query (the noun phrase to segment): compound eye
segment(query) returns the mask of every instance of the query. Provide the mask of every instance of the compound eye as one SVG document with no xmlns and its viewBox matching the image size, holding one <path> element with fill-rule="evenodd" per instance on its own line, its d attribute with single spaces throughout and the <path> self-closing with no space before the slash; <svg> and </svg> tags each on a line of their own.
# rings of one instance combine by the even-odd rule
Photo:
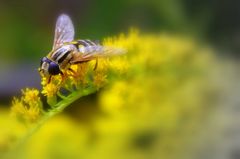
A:
<svg viewBox="0 0 240 159">
<path fill-rule="evenodd" d="M 49 66 L 48 70 L 49 74 L 54 75 L 56 75 L 60 73 L 61 72 L 59 66 L 59 65 L 54 62 L 51 62 L 49 65 Z"/>
</svg>

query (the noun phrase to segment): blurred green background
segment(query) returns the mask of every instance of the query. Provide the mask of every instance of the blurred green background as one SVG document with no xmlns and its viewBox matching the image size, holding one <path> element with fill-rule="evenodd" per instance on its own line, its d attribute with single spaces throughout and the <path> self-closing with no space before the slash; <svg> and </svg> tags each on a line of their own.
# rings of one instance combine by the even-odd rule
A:
<svg viewBox="0 0 240 159">
<path fill-rule="evenodd" d="M 108 98 L 108 93 L 111 92 L 111 87 L 78 101 L 70 108 L 66 110 L 63 114 L 46 125 L 42 132 L 35 136 L 34 140 L 29 144 L 32 148 L 28 155 L 38 152 L 40 157 L 45 152 L 49 158 L 76 158 L 80 156 L 86 158 L 111 158 L 115 152 L 120 153 L 119 158 L 183 158 L 236 159 L 240 158 L 240 132 L 239 123 L 240 103 L 239 96 L 240 92 L 239 77 L 240 25 L 240 1 L 234 0 L 126 0 L 117 1 L 105 0 L 46 0 L 36 1 L 0 0 L 0 107 L 9 109 L 9 105 L 13 96 L 19 95 L 22 88 L 29 87 L 41 88 L 40 83 L 40 77 L 37 70 L 40 59 L 48 53 L 52 47 L 55 23 L 57 16 L 62 13 L 69 14 L 73 21 L 77 38 L 102 39 L 122 33 L 127 33 L 130 27 L 137 27 L 141 33 L 156 35 L 160 33 L 171 34 L 170 39 L 163 37 L 157 40 L 164 46 L 159 46 L 160 53 L 166 48 L 177 45 L 173 60 L 163 62 L 163 66 L 157 65 L 158 59 L 153 64 L 159 72 L 155 75 L 150 76 L 153 80 L 146 80 L 146 86 L 140 81 L 140 88 L 149 91 L 144 95 L 154 93 L 141 103 L 158 108 L 159 115 L 153 115 L 154 119 L 150 119 L 151 115 L 143 117 L 134 112 L 139 108 L 124 109 L 118 112 L 110 113 L 113 118 L 102 119 L 99 121 L 98 117 L 107 115 L 101 112 L 109 111 L 107 107 L 109 103 L 102 102 L 102 98 Z M 201 53 L 205 45 L 214 54 L 209 57 L 203 58 Z M 177 50 L 181 46 L 188 48 L 190 44 L 189 54 L 179 55 Z M 203 77 L 185 71 L 199 69 L 204 70 Z M 68 145 L 68 153 L 59 147 L 59 143 Z M 127 156 L 116 150 L 122 150 L 126 144 L 129 151 L 123 151 Z M 44 149 L 44 141 L 49 141 L 50 146 Z M 3 120 L 4 115 L 2 115 L 1 121 L 7 127 L 8 123 Z M 134 125 L 126 125 L 132 121 L 136 122 L 136 130 Z M 84 136 L 90 136 L 91 140 L 86 142 Z M 135 99 L 138 106 L 138 100 L 145 98 L 141 96 Z M 149 76 L 146 70 L 141 76 Z M 150 126 L 153 123 L 154 127 L 148 128 L 147 118 Z M 111 136 L 111 130 L 118 133 Z M 95 138 L 100 138 L 99 142 L 94 142 Z M 156 83 L 160 86 L 153 89 Z M 161 54 L 156 57 L 162 59 Z M 159 99 L 155 102 L 150 99 Z M 183 37 L 182 43 L 179 37 Z M 190 37 L 187 41 L 184 37 Z M 139 82 L 137 77 L 135 84 Z M 76 137 L 80 145 L 75 141 Z M 2 145 L 0 139 L 0 151 Z M 157 106 L 163 104 L 162 108 Z M 165 87 L 165 82 L 169 82 Z M 149 112 L 154 114 L 154 110 Z M 125 113 L 130 116 L 125 117 Z M 157 123 L 161 124 L 158 128 Z M 153 39 L 150 43 L 154 43 Z"/>
</svg>

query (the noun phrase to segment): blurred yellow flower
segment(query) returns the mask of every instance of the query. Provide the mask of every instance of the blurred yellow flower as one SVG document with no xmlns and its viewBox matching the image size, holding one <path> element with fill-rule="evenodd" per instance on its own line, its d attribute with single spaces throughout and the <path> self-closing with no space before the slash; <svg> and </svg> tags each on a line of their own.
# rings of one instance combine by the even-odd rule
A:
<svg viewBox="0 0 240 159">
<path fill-rule="evenodd" d="M 126 104 L 125 102 L 126 100 L 121 97 L 126 95 L 127 94 L 123 94 L 127 91 L 128 88 L 129 90 L 129 85 L 126 83 L 122 81 L 117 81 L 119 82 L 114 82 L 114 84 L 110 87 L 112 88 L 110 91 L 109 89 L 107 94 L 103 94 L 100 99 L 100 103 L 103 108 L 103 110 L 113 112 L 117 112 Z"/>
</svg>

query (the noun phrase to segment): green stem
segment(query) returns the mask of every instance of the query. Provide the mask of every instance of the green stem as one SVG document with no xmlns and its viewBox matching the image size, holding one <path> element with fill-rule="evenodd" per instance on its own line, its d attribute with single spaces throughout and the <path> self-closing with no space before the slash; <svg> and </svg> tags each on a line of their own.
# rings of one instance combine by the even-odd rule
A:
<svg viewBox="0 0 240 159">
<path fill-rule="evenodd" d="M 21 150 L 20 150 L 23 146 L 35 132 L 41 128 L 44 123 L 52 117 L 61 112 L 68 106 L 75 101 L 81 97 L 88 95 L 95 92 L 97 88 L 91 87 L 86 89 L 75 91 L 73 92 L 64 99 L 57 103 L 54 107 L 44 114 L 40 121 L 29 130 L 24 137 L 20 139 L 20 140 L 17 144 L 13 151 L 12 150 L 8 156 L 14 154 L 15 154 L 16 156 L 17 152 L 21 152 Z"/>
</svg>

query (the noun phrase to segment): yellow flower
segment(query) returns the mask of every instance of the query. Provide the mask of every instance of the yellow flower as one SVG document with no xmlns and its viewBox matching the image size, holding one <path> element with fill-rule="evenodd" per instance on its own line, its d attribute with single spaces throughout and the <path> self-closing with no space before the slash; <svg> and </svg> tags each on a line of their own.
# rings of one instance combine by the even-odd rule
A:
<svg viewBox="0 0 240 159">
<path fill-rule="evenodd" d="M 53 83 L 50 83 L 44 86 L 42 91 L 41 93 L 45 96 L 47 97 L 47 103 L 51 106 L 52 106 L 57 103 L 57 94 L 60 88 L 59 85 L 57 85 Z"/>
<path fill-rule="evenodd" d="M 98 89 L 104 85 L 107 81 L 107 75 L 106 75 L 102 72 L 96 72 L 94 76 L 94 81 L 93 79 L 94 83 L 94 84 Z"/>
<path fill-rule="evenodd" d="M 47 85 L 43 87 L 43 89 L 41 93 L 45 96 L 49 97 L 47 98 L 51 98 L 55 96 L 56 96 L 56 95 L 59 90 L 59 86 L 55 84 L 51 83 L 47 84 Z"/>
<path fill-rule="evenodd" d="M 68 76 L 72 82 L 70 82 L 76 86 L 81 85 L 85 85 L 87 82 L 86 76 L 87 76 L 89 69 L 89 63 L 80 63 L 82 64 L 72 65 L 71 67 L 72 71 L 68 71 L 69 75 L 68 73 Z"/>
<path fill-rule="evenodd" d="M 103 45 L 107 46 L 111 46 L 116 47 L 127 49 L 128 50 L 126 51 L 131 50 L 135 47 L 136 43 L 139 47 L 141 45 L 138 45 L 143 43 L 140 43 L 142 39 L 139 38 L 139 33 L 137 29 L 131 29 L 129 34 L 127 36 L 123 34 L 120 34 L 120 36 L 114 37 L 112 37 L 104 39 L 103 44 Z"/>
<path fill-rule="evenodd" d="M 109 65 L 110 69 L 111 69 L 116 72 L 122 74 L 122 73 L 126 73 L 127 72 L 129 67 L 129 62 L 125 59 L 127 58 L 121 57 L 117 57 L 113 59 L 109 62 Z"/>
<path fill-rule="evenodd" d="M 28 89 L 22 90 L 22 96 L 20 99 L 16 98 L 13 99 L 12 104 L 11 111 L 12 115 L 25 122 L 33 122 L 37 120 L 40 116 L 42 111 L 42 103 L 39 96 L 39 91 L 36 89 L 30 89 L 26 88 Z"/>
<path fill-rule="evenodd" d="M 41 79 L 41 85 L 44 86 L 48 83 L 47 78 L 43 77 Z"/>
<path fill-rule="evenodd" d="M 39 95 L 39 91 L 36 89 L 31 89 L 27 88 L 26 90 L 22 90 L 23 98 L 24 96 L 23 101 L 26 103 L 35 103 L 39 102 L 40 98 Z"/>
<path fill-rule="evenodd" d="M 98 63 L 96 68 L 94 72 L 93 82 L 95 86 L 99 89 L 101 87 L 105 84 L 106 84 L 107 80 L 107 75 L 109 67 L 109 60 L 107 59 L 98 59 Z"/>
<path fill-rule="evenodd" d="M 33 137 L 33 141 L 26 148 L 24 156 L 32 156 L 29 158 L 50 158 L 53 154 L 59 156 L 67 156 L 64 158 L 78 158 L 82 156 L 86 158 L 125 158 L 179 158 L 186 155 L 181 152 L 189 152 L 189 143 L 194 143 L 194 139 L 198 138 L 199 133 L 194 133 L 202 130 L 203 126 L 203 122 L 211 109 L 202 106 L 208 104 L 208 95 L 215 96 L 218 89 L 213 88 L 211 81 L 212 76 L 207 76 L 212 68 L 214 55 L 212 56 L 210 52 L 198 45 L 190 39 L 167 34 L 141 35 L 134 29 L 129 35 L 121 35 L 117 37 L 106 39 L 105 44 L 107 46 L 120 47 L 128 50 L 127 54 L 106 59 L 105 58 L 99 59 L 97 68 L 94 71 L 95 59 L 89 62 L 71 66 L 72 71 L 65 70 L 65 78 L 63 83 L 59 84 L 61 76 L 54 76 L 51 82 L 44 87 L 42 93 L 49 98 L 55 99 L 60 89 L 69 88 L 73 85 L 80 86 L 79 89 L 68 96 L 62 96 L 64 100 L 56 105 L 60 107 L 67 101 L 67 103 L 64 108 L 71 103 L 68 99 L 79 93 L 78 95 L 86 95 L 105 85 L 108 81 L 108 86 L 97 93 L 97 101 L 92 102 L 84 101 L 83 106 L 74 108 L 76 110 L 74 119 L 67 118 L 60 116 L 51 120 Z M 21 99 L 14 99 L 12 108 L 14 112 L 19 112 L 20 117 L 31 116 L 38 111 L 34 109 L 29 110 L 28 106 L 25 102 L 31 103 L 32 99 L 37 99 L 38 92 L 26 92 Z M 64 109 L 56 109 L 52 108 L 48 110 L 52 114 Z M 97 142 L 91 143 L 92 135 L 97 136 Z M 37 155 L 32 150 L 38 150 Z M 65 140 L 58 140 L 64 137 Z M 81 123 L 75 121 L 77 120 L 81 121 Z M 94 144 L 94 147 L 88 144 Z M 63 148 L 62 145 L 68 145 Z M 87 92 L 90 87 L 91 91 Z M 113 153 L 106 153 L 110 151 Z"/>
<path fill-rule="evenodd" d="M 102 105 L 103 110 L 107 111 L 111 111 L 114 112 L 118 111 L 124 106 L 125 100 L 122 99 L 122 96 L 129 88 L 127 83 L 123 81 L 117 81 L 119 82 L 115 82 L 108 91 L 109 92 L 104 92 L 101 94 L 100 103 L 101 107 Z"/>
<path fill-rule="evenodd" d="M 95 69 L 95 71 L 100 71 L 105 73 L 106 75 L 109 68 L 110 60 L 107 58 L 99 58 L 97 64 L 96 68 Z M 93 64 L 95 68 L 95 65 L 97 63 L 92 63 L 92 66 Z"/>
</svg>

